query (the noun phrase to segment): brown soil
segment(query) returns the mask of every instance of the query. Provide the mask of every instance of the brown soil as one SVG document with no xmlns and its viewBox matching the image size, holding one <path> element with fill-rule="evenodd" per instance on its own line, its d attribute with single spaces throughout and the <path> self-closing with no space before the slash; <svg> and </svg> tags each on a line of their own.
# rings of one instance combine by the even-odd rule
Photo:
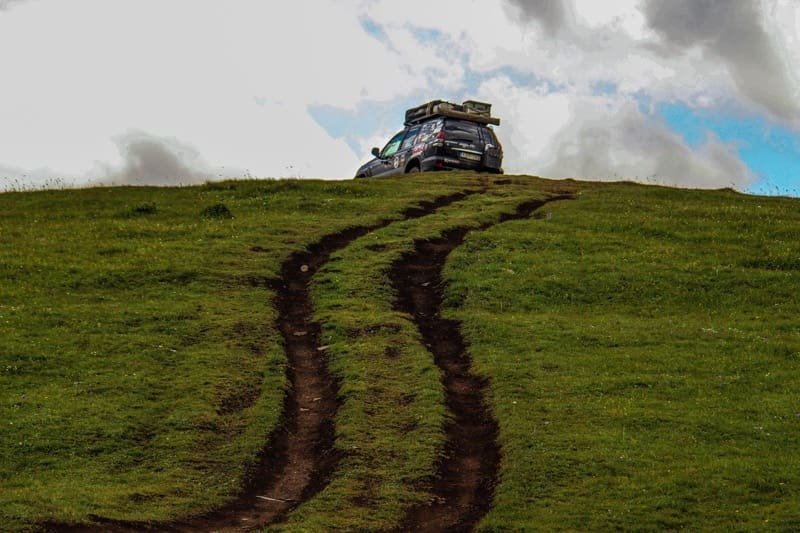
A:
<svg viewBox="0 0 800 533">
<path fill-rule="evenodd" d="M 471 228 L 457 228 L 445 232 L 441 238 L 425 241 L 416 241 L 414 252 L 404 257 L 393 265 L 390 276 L 396 295 L 395 308 L 413 316 L 422 337 L 441 372 L 449 418 L 445 428 L 446 441 L 436 476 L 431 483 L 432 501 L 410 509 L 399 527 L 399 531 L 471 531 L 491 507 L 500 464 L 501 451 L 497 442 L 498 425 L 485 401 L 485 392 L 488 386 L 487 380 L 471 372 L 471 361 L 457 321 L 442 318 L 442 270 L 448 255 L 462 243 Z M 501 216 L 498 222 L 526 218 L 548 201 L 569 197 L 560 196 L 544 201 L 531 201 L 519 205 L 514 213 Z M 497 223 L 486 223 L 477 229 L 483 230 Z"/>
<path fill-rule="evenodd" d="M 281 420 L 260 456 L 257 467 L 251 474 L 241 497 L 231 504 L 211 514 L 180 523 L 165 524 L 120 522 L 97 516 L 90 517 L 96 525 L 45 524 L 47 531 L 109 531 L 122 532 L 147 530 L 187 532 L 192 531 L 245 531 L 281 521 L 288 512 L 323 489 L 327 484 L 338 463 L 339 455 L 334 446 L 334 422 L 339 404 L 337 396 L 338 384 L 328 370 L 327 357 L 320 341 L 320 325 L 313 320 L 313 307 L 309 291 L 310 278 L 329 260 L 331 254 L 343 248 L 358 238 L 390 224 L 396 220 L 384 220 L 373 225 L 355 227 L 324 237 L 305 251 L 293 254 L 282 266 L 280 279 L 266 283 L 276 289 L 275 306 L 279 313 L 275 324 L 282 336 L 288 362 L 287 373 L 290 389 L 285 398 Z M 473 189 L 452 194 L 409 208 L 402 213 L 402 221 L 421 217 L 485 189 Z"/>
</svg>

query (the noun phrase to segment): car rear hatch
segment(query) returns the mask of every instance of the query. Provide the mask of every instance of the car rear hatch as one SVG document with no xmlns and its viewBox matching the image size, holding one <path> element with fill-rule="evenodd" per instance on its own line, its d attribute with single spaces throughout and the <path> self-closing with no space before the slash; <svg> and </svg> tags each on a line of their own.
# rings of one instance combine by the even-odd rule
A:
<svg viewBox="0 0 800 533">
<path fill-rule="evenodd" d="M 483 163 L 485 144 L 480 132 L 481 126 L 473 122 L 453 119 L 446 119 L 444 127 L 446 154 L 456 158 L 466 163 L 477 166 Z"/>
</svg>

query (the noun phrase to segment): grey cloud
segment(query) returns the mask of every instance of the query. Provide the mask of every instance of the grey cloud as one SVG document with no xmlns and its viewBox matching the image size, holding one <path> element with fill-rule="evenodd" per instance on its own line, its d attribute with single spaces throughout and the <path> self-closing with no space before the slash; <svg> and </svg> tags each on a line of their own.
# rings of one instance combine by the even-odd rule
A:
<svg viewBox="0 0 800 533">
<path fill-rule="evenodd" d="M 9 9 L 15 5 L 23 2 L 27 0 L 0 0 L 0 11 L 5 11 Z"/>
<path fill-rule="evenodd" d="M 200 183 L 216 178 L 249 175 L 246 171 L 231 167 L 213 168 L 206 164 L 196 149 L 172 137 L 161 137 L 138 131 L 130 131 L 113 139 L 123 159 L 121 166 L 97 161 L 92 171 L 79 175 L 70 175 L 58 172 L 48 168 L 26 169 L 0 163 L 0 191 L 60 188 L 69 188 L 81 185 L 188 185 Z"/>
<path fill-rule="evenodd" d="M 548 35 L 552 36 L 556 34 L 564 27 L 568 20 L 568 12 L 564 0 L 508 0 L 511 5 L 517 8 L 523 19 L 527 21 L 535 21 Z"/>
<path fill-rule="evenodd" d="M 124 160 L 122 168 L 116 169 L 106 168 L 106 175 L 98 181 L 105 183 L 147 185 L 166 185 L 200 183 L 212 177 L 213 171 L 204 163 L 195 149 L 173 138 L 160 137 L 137 131 L 131 131 L 114 139 Z"/>
<path fill-rule="evenodd" d="M 756 179 L 731 148 L 710 135 L 699 149 L 692 149 L 679 137 L 660 122 L 642 113 L 631 103 L 614 115 L 598 116 L 575 121 L 558 134 L 551 151 L 553 156 L 542 171 L 544 175 L 555 177 L 580 177 L 605 180 L 631 180 L 681 186 L 705 188 L 732 187 L 741 189 Z"/>
<path fill-rule="evenodd" d="M 800 119 L 800 104 L 788 74 L 763 25 L 763 17 L 755 0 L 646 0 L 643 9 L 648 25 L 660 36 L 663 52 L 670 54 L 682 53 L 691 48 L 698 47 L 708 54 L 715 56 L 723 61 L 739 89 L 743 94 L 778 118 L 792 121 Z"/>
</svg>

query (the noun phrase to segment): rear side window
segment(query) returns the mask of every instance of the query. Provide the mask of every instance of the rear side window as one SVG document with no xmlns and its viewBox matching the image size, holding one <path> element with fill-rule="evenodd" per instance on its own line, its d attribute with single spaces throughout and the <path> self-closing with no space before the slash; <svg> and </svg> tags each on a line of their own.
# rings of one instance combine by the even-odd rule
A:
<svg viewBox="0 0 800 533">
<path fill-rule="evenodd" d="M 437 134 L 441 131 L 443 124 L 443 119 L 439 118 L 437 119 L 431 120 L 422 124 L 417 137 L 416 142 L 421 143 L 432 141 Z"/>
<path fill-rule="evenodd" d="M 484 142 L 490 144 L 497 146 L 498 144 L 497 140 L 494 134 L 493 130 L 482 126 L 481 131 Z"/>
<path fill-rule="evenodd" d="M 420 126 L 415 126 L 410 128 L 400 148 L 401 151 L 409 149 L 412 147 L 416 139 L 418 133 L 420 129 Z"/>
</svg>

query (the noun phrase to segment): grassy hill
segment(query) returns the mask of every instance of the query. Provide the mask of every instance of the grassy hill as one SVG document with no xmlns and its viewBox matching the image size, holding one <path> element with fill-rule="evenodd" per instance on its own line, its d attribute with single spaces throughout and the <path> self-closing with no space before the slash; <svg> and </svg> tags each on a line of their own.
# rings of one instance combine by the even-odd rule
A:
<svg viewBox="0 0 800 533">
<path fill-rule="evenodd" d="M 800 523 L 800 406 L 794 386 L 800 376 L 800 302 L 800 201 L 709 191 L 453 173 L 393 179 L 348 181 L 233 181 L 183 188 L 109 188 L 0 194 L 0 522 L 11 531 L 119 520 L 134 524 L 164 524 L 207 513 L 235 500 L 269 458 L 260 455 L 285 421 L 285 397 L 292 392 L 276 302 L 277 284 L 288 257 L 350 227 L 366 228 L 336 250 L 310 279 L 313 318 L 320 326 L 319 347 L 336 382 L 338 401 L 332 447 L 335 465 L 310 495 L 285 513 L 275 528 L 389 529 L 403 522 L 409 510 L 436 497 L 435 476 L 444 459 L 451 415 L 436 363 L 411 317 L 398 308 L 390 273 L 418 244 L 463 228 L 465 240 L 448 255 L 442 277 L 442 315 L 459 323 L 476 376 L 486 378 L 485 404 L 496 421 L 500 462 L 489 512 L 478 523 L 484 529 L 799 529 Z M 543 202 L 529 217 L 506 220 L 523 202 Z M 462 192 L 468 194 L 449 204 L 421 204 Z"/>
</svg>

